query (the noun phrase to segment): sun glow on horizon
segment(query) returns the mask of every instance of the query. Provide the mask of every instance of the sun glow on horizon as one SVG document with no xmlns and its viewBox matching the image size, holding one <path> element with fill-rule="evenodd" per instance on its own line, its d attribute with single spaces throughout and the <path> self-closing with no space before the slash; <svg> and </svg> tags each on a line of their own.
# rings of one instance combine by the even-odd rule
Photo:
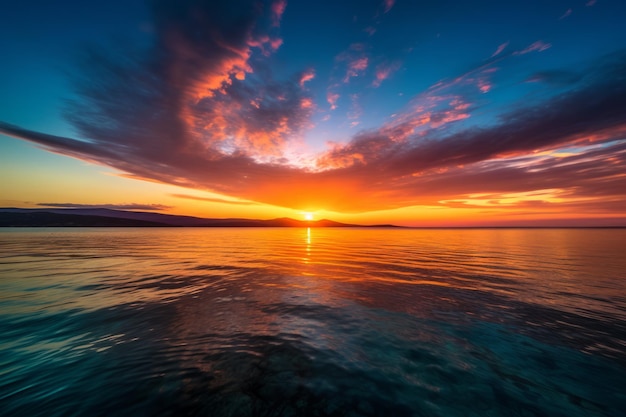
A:
<svg viewBox="0 0 626 417">
<path fill-rule="evenodd" d="M 314 217 L 313 213 L 309 212 L 304 212 L 303 215 L 305 220 L 307 221 L 311 221 L 315 218 Z"/>
</svg>

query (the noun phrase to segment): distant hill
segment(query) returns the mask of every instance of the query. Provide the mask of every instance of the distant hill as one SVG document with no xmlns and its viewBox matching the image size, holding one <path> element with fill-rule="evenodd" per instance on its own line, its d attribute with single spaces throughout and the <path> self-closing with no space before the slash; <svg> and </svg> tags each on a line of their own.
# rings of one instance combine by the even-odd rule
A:
<svg viewBox="0 0 626 417">
<path fill-rule="evenodd" d="M 326 219 L 314 221 L 305 221 L 288 218 L 281 218 L 266 220 L 236 218 L 216 219 L 162 214 L 158 213 L 92 208 L 87 209 L 81 208 L 77 209 L 69 208 L 60 209 L 54 208 L 29 209 L 17 208 L 0 208 L 0 227 L 395 227 L 391 225 L 365 226 L 341 223 Z"/>
<path fill-rule="evenodd" d="M 161 227 L 170 225 L 161 223 L 130 219 L 109 217 L 90 215 L 60 214 L 48 212 L 12 212 L 0 211 L 0 227 Z"/>
</svg>

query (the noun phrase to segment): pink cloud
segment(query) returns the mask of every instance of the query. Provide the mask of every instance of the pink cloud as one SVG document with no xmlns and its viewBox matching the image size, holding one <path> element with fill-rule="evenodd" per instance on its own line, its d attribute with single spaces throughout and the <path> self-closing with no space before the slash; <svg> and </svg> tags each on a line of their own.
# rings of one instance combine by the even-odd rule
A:
<svg viewBox="0 0 626 417">
<path fill-rule="evenodd" d="M 598 0 L 589 0 L 586 4 L 587 7 L 590 7 L 595 5 L 597 1 Z"/>
<path fill-rule="evenodd" d="M 349 82 L 350 78 L 356 77 L 360 75 L 367 69 L 369 61 L 368 57 L 360 57 L 348 62 L 346 73 L 343 80 L 345 83 Z"/>
<path fill-rule="evenodd" d="M 362 116 L 363 110 L 359 102 L 359 94 L 350 94 L 351 107 L 350 111 L 346 115 L 349 120 L 352 120 L 351 125 L 353 127 L 360 123 L 358 122 L 356 123 L 354 122 Z"/>
<path fill-rule="evenodd" d="M 524 49 L 523 50 L 514 52 L 514 55 L 523 55 L 534 51 L 541 52 L 546 50 L 550 48 L 552 45 L 548 43 L 546 43 L 542 41 L 537 41 L 535 42 Z"/>
<path fill-rule="evenodd" d="M 564 14 L 558 19 L 561 20 L 566 18 L 572 14 L 572 9 L 570 8 L 568 9 L 564 12 Z"/>
<path fill-rule="evenodd" d="M 311 97 L 302 96 L 295 90 L 286 87 L 281 93 L 279 86 L 271 86 L 269 90 L 259 85 L 255 91 L 250 91 L 238 83 L 234 83 L 221 95 L 205 98 L 190 109 L 190 117 L 186 118 L 187 129 L 203 138 L 204 145 L 225 153 L 237 152 L 253 155 L 260 160 L 270 157 L 278 157 L 289 140 L 308 125 L 310 115 L 314 107 Z M 270 95 L 269 91 L 276 95 L 275 99 Z M 243 97 L 250 97 L 246 101 Z"/>
<path fill-rule="evenodd" d="M 342 79 L 343 84 L 349 82 L 351 78 L 361 75 L 367 68 L 369 63 L 369 59 L 365 53 L 365 45 L 361 43 L 352 43 L 348 49 L 342 52 L 335 57 L 335 61 L 338 63 L 345 63 L 345 73 Z"/>
<path fill-rule="evenodd" d="M 315 72 L 312 68 L 303 72 L 300 77 L 299 82 L 300 87 L 304 87 L 304 84 L 309 81 L 315 78 Z"/>
<path fill-rule="evenodd" d="M 377 29 L 375 27 L 369 26 L 362 30 L 367 33 L 368 33 L 369 36 L 372 36 L 376 33 Z"/>
<path fill-rule="evenodd" d="M 359 71 L 363 71 L 367 69 L 368 63 L 369 61 L 367 57 L 357 58 L 356 60 L 349 63 L 348 67 L 350 70 Z"/>
<path fill-rule="evenodd" d="M 362 43 L 358 43 L 352 43 L 349 48 L 349 50 L 354 51 L 361 52 L 365 50 L 365 45 Z"/>
<path fill-rule="evenodd" d="M 271 5 L 273 26 L 278 26 L 280 25 L 280 21 L 285 10 L 287 5 L 287 1 L 285 0 L 277 0 Z"/>
<path fill-rule="evenodd" d="M 458 96 L 440 95 L 429 93 L 420 95 L 416 98 L 409 108 L 394 117 L 392 121 L 379 128 L 382 133 L 395 143 L 401 143 L 417 136 L 422 137 L 427 135 L 435 129 L 440 129 L 450 123 L 466 119 L 470 117 L 471 104 Z"/>
<path fill-rule="evenodd" d="M 283 39 L 276 37 L 271 37 L 267 35 L 263 35 L 255 38 L 250 38 L 247 42 L 248 46 L 253 47 L 259 48 L 263 54 L 263 55 L 267 56 L 271 55 L 271 53 L 276 51 L 283 43 Z"/>
<path fill-rule="evenodd" d="M 478 80 L 478 87 L 481 93 L 486 93 L 490 91 L 493 86 L 488 80 L 482 78 Z"/>
<path fill-rule="evenodd" d="M 453 109 L 451 110 L 445 111 L 439 114 L 437 118 L 433 118 L 432 117 L 430 127 L 435 129 L 450 123 L 466 119 L 470 117 L 469 113 L 461 111 L 457 111 L 457 109 Z"/>
<path fill-rule="evenodd" d="M 341 96 L 337 93 L 331 92 L 327 92 L 326 99 L 327 97 L 327 101 L 330 105 L 330 110 L 335 110 L 337 107 L 337 102 L 340 97 Z"/>
<path fill-rule="evenodd" d="M 314 108 L 314 103 L 312 99 L 308 97 L 307 97 L 300 99 L 300 107 L 303 109 L 310 109 Z"/>
<path fill-rule="evenodd" d="M 380 86 L 383 81 L 387 79 L 400 68 L 400 63 L 396 61 L 392 63 L 387 63 L 379 65 L 376 68 L 375 79 L 371 85 L 376 88 Z"/>
<path fill-rule="evenodd" d="M 492 57 L 494 57 L 498 55 L 502 52 L 503 52 L 505 48 L 509 45 L 509 41 L 507 41 L 507 42 L 500 44 L 496 50 L 491 56 Z"/>
<path fill-rule="evenodd" d="M 270 40 L 270 45 L 271 47 L 274 51 L 278 49 L 283 43 L 283 39 L 279 38 L 273 38 L 271 39 Z"/>
<path fill-rule="evenodd" d="M 385 13 L 389 12 L 394 5 L 395 4 L 395 0 L 384 0 L 384 13 Z"/>
</svg>

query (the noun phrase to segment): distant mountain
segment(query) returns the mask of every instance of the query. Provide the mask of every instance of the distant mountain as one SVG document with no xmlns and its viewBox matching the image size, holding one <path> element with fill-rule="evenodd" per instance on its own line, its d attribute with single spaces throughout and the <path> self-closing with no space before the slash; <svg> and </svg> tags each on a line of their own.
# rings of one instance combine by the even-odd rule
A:
<svg viewBox="0 0 626 417">
<path fill-rule="evenodd" d="M 162 226 L 198 226 L 203 224 L 206 219 L 197 218 L 197 217 L 170 215 L 148 212 L 140 212 L 119 210 L 100 208 L 47 208 L 27 209 L 5 208 L 0 208 L 0 213 L 7 211 L 24 213 L 39 212 L 44 212 L 65 215 L 96 216 L 101 217 L 127 219 L 151 222 L 160 224 Z"/>
<path fill-rule="evenodd" d="M 130 219 L 90 215 L 64 214 L 60 214 L 42 211 L 26 212 L 10 212 L 0 208 L 0 227 L 157 227 L 170 226 L 162 223 Z"/>
<path fill-rule="evenodd" d="M 236 218 L 216 219 L 171 215 L 156 213 L 93 208 L 85 209 L 65 208 L 67 209 L 47 208 L 24 209 L 20 208 L 0 208 L 0 227 L 396 227 L 391 225 L 365 226 L 341 223 L 325 219 L 314 221 L 305 221 L 288 218 L 281 218 L 266 220 Z"/>
</svg>

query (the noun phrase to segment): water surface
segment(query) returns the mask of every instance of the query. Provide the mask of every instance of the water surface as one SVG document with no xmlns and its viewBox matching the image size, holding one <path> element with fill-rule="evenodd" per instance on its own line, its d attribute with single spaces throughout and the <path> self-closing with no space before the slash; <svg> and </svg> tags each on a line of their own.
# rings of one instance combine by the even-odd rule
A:
<svg viewBox="0 0 626 417">
<path fill-rule="evenodd" d="M 85 229 L 0 229 L 0 415 L 45 416 L 615 416 L 626 411 L 626 229 L 487 229 L 463 230 L 341 229 Z"/>
</svg>

